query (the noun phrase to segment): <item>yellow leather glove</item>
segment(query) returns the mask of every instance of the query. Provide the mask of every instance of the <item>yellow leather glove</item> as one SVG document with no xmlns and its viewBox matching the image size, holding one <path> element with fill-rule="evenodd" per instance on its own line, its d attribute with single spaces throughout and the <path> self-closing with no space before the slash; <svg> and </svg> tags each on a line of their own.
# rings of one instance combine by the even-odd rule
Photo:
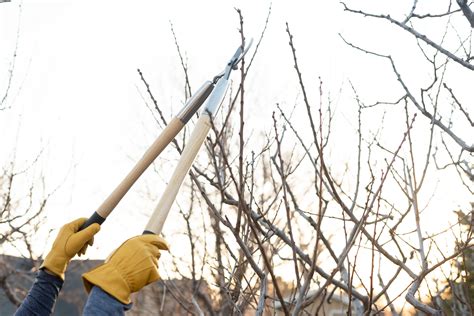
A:
<svg viewBox="0 0 474 316">
<path fill-rule="evenodd" d="M 63 226 L 60 230 L 52 246 L 52 248 L 44 260 L 40 268 L 45 268 L 50 272 L 58 276 L 63 280 L 64 280 L 66 268 L 70 260 L 77 254 L 84 254 L 87 247 L 87 245 L 93 245 L 93 237 L 100 229 L 100 225 L 96 223 L 89 226 L 83 230 L 78 232 L 79 229 L 86 220 L 86 218 L 79 218 Z"/>
<path fill-rule="evenodd" d="M 149 234 L 131 238 L 125 242 L 108 257 L 103 264 L 84 274 L 83 275 L 83 280 L 86 291 L 89 293 L 94 285 L 99 287 L 106 292 L 124 304 L 132 303 L 130 297 L 131 293 L 136 292 L 145 286 L 160 279 L 158 268 L 158 260 L 160 256 L 160 250 L 169 250 L 166 241 L 157 235 Z"/>
</svg>

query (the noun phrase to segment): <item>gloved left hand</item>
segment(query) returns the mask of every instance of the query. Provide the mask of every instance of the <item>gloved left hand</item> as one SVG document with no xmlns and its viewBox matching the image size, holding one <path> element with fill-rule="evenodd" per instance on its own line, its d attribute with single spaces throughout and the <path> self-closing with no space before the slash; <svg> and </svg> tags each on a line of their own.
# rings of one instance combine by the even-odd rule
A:
<svg viewBox="0 0 474 316">
<path fill-rule="evenodd" d="M 160 257 L 160 250 L 169 250 L 167 242 L 159 236 L 152 234 L 145 234 L 129 239 L 110 255 L 103 264 L 84 274 L 83 279 L 86 290 L 89 294 L 93 286 L 97 286 L 124 304 L 131 303 L 131 294 L 138 291 L 145 286 L 160 279 L 160 275 L 158 269 L 158 260 Z"/>
<path fill-rule="evenodd" d="M 70 260 L 77 254 L 84 254 L 87 247 L 87 245 L 92 245 L 93 241 L 93 237 L 100 229 L 100 224 L 95 223 L 80 231 L 78 231 L 79 229 L 86 220 L 86 218 L 79 218 L 63 226 L 60 230 L 55 240 L 51 249 L 40 268 L 44 268 L 56 275 L 64 280 L 66 268 Z"/>
</svg>

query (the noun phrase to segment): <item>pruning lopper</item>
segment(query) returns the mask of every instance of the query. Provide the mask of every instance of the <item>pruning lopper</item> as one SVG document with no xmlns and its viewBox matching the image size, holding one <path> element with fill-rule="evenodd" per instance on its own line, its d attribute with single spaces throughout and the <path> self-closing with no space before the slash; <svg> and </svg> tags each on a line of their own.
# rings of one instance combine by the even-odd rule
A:
<svg viewBox="0 0 474 316">
<path fill-rule="evenodd" d="M 183 181 L 200 149 L 211 127 L 211 122 L 220 108 L 230 83 L 230 73 L 236 69 L 239 63 L 245 55 L 252 44 L 252 39 L 245 49 L 241 45 L 236 51 L 222 72 L 215 76 L 212 81 L 207 81 L 194 93 L 181 110 L 169 123 L 132 169 L 114 190 L 83 225 L 81 230 L 94 223 L 102 224 L 131 187 L 149 166 L 170 143 L 204 103 L 207 102 L 181 155 L 180 159 L 162 196 L 149 220 L 144 232 L 157 234 L 161 233 L 164 223 Z"/>
</svg>

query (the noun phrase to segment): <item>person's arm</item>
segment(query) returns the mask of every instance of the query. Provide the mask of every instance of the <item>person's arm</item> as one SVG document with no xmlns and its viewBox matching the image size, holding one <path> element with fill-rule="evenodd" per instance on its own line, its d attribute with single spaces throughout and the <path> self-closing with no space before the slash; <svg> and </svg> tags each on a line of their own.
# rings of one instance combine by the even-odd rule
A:
<svg viewBox="0 0 474 316">
<path fill-rule="evenodd" d="M 57 298 L 63 284 L 63 280 L 57 276 L 53 275 L 42 270 L 39 270 L 34 283 L 23 302 L 22 303 L 15 313 L 15 316 L 44 315 L 51 315 Z"/>
<path fill-rule="evenodd" d="M 94 235 L 100 230 L 99 224 L 94 224 L 81 231 L 78 230 L 87 218 L 80 218 L 63 226 L 59 232 L 53 244 L 52 248 L 46 257 L 38 272 L 34 283 L 30 289 L 27 296 L 14 314 L 19 316 L 30 315 L 46 316 L 52 314 L 56 300 L 64 282 L 65 272 L 69 261 L 77 254 L 81 255 L 85 253 L 87 246 L 92 244 Z"/>
<path fill-rule="evenodd" d="M 130 306 L 131 300 L 131 293 L 136 292 L 148 284 L 160 279 L 158 268 L 158 260 L 160 256 L 160 250 L 168 250 L 168 245 L 163 239 L 156 235 L 149 234 L 135 237 L 130 239 L 125 242 L 116 250 L 112 254 L 104 263 L 82 275 L 86 290 L 91 296 L 87 303 L 85 311 L 86 315 L 98 315 L 100 314 L 86 314 L 92 310 L 100 310 L 104 308 L 98 299 L 98 292 L 105 292 L 124 306 Z"/>
<path fill-rule="evenodd" d="M 93 286 L 83 311 L 83 316 L 92 316 L 101 315 L 120 316 L 124 315 L 124 312 L 132 308 L 132 304 L 124 304 L 119 301 L 112 296 L 105 292 L 99 287 Z"/>
</svg>

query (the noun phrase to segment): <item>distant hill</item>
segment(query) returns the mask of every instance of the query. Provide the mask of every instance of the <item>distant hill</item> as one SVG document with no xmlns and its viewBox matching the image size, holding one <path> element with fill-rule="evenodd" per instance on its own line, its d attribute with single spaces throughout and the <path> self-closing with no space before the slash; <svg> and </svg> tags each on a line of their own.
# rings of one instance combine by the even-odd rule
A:
<svg viewBox="0 0 474 316">
<path fill-rule="evenodd" d="M 193 292 L 192 280 L 187 279 L 173 280 L 160 281 L 148 286 L 138 293 L 133 297 L 134 305 L 131 311 L 127 312 L 127 316 L 144 315 L 189 315 L 188 311 L 195 311 L 190 303 Z M 83 287 L 81 276 L 84 273 L 103 262 L 100 260 L 72 260 L 66 273 L 66 281 L 60 294 L 56 305 L 54 315 L 63 315 L 74 316 L 82 314 L 82 310 L 87 298 L 87 295 Z M 38 263 L 25 258 L 4 255 L 0 255 L 0 272 L 15 270 L 22 273 L 11 273 L 7 275 L 4 281 L 15 293 L 21 300 L 33 283 L 35 275 L 34 268 Z M 3 284 L 0 284 L 0 315 L 12 315 L 16 309 L 15 305 L 9 300 L 4 289 Z M 199 291 L 209 298 L 209 289 L 206 283 L 202 282 Z M 202 295 L 199 295 L 195 298 L 205 313 L 206 307 L 202 299 Z M 212 304 L 208 299 L 207 304 Z"/>
</svg>

